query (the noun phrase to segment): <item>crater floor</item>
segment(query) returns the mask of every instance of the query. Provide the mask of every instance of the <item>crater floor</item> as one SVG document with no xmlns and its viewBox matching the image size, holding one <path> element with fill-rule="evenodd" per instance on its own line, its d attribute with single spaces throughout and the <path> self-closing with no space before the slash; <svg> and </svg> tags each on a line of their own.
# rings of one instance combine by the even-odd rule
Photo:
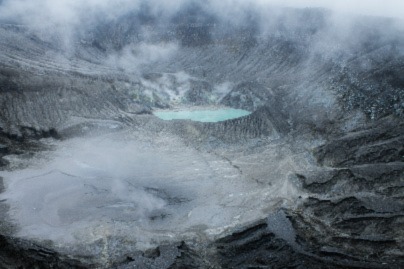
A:
<svg viewBox="0 0 404 269">
<path fill-rule="evenodd" d="M 64 253 L 68 254 L 79 246 L 86 245 L 84 252 L 91 256 L 96 255 L 95 250 L 89 246 L 93 243 L 97 245 L 101 239 L 103 247 L 108 246 L 108 238 L 122 238 L 133 243 L 115 246 L 115 252 L 125 252 L 127 248 L 132 247 L 138 250 L 147 249 L 163 243 L 177 242 L 191 238 L 204 241 L 211 240 L 232 228 L 264 218 L 275 206 L 293 201 L 301 194 L 294 182 L 287 177 L 289 169 L 293 168 L 294 160 L 284 156 L 286 149 L 279 150 L 282 146 L 269 148 L 247 154 L 241 148 L 225 152 L 200 150 L 187 146 L 176 137 L 167 133 L 150 138 L 134 130 L 125 130 L 92 138 L 77 138 L 65 141 L 53 141 L 54 149 L 47 157 L 30 160 L 27 169 L 10 172 L 1 172 L 7 190 L 0 195 L 0 200 L 5 199 L 10 208 L 9 216 L 13 225 L 18 227 L 18 236 L 42 242 L 49 240 Z M 276 166 L 272 174 L 267 171 L 272 165 Z"/>
</svg>

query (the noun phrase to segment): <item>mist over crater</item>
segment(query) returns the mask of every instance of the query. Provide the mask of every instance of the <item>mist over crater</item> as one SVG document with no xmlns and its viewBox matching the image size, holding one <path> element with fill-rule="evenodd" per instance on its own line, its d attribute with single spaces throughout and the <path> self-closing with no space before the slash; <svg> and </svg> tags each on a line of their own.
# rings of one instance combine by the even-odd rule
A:
<svg viewBox="0 0 404 269">
<path fill-rule="evenodd" d="M 399 1 L 340 1 L 199 1 L 98 1 L 2 0 L 0 4 L 0 268 L 287 268 L 400 268 L 404 266 L 403 212 L 404 148 L 404 30 Z"/>
</svg>

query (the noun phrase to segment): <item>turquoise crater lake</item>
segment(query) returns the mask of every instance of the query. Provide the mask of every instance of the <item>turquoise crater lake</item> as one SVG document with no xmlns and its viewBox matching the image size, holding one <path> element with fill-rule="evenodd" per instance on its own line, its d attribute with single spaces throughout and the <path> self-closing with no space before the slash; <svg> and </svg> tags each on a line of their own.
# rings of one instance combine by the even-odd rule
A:
<svg viewBox="0 0 404 269">
<path fill-rule="evenodd" d="M 220 109 L 212 109 L 190 110 L 183 110 L 157 111 L 153 113 L 153 114 L 161 119 L 166 120 L 176 120 L 180 119 L 196 121 L 203 122 L 218 122 L 241 117 L 251 114 L 251 112 L 245 110 L 229 108 L 222 108 Z"/>
</svg>

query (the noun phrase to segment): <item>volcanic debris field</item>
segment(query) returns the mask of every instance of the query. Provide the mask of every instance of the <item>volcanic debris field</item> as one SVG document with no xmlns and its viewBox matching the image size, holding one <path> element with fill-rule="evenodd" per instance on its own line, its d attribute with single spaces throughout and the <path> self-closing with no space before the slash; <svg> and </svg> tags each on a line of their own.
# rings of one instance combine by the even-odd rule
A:
<svg viewBox="0 0 404 269">
<path fill-rule="evenodd" d="M 396 19 L 374 16 L 346 15 L 342 21 L 329 10 L 268 7 L 265 11 L 251 7 L 237 11 L 237 20 L 197 1 L 191 1 L 170 12 L 159 12 L 144 3 L 135 9 L 122 10 L 114 16 L 101 16 L 66 27 L 36 27 L 14 19 L 0 20 L 0 268 L 114 268 L 118 269 L 141 268 L 404 268 L 404 29 Z M 231 114 L 229 118 L 201 119 L 200 110 Z M 173 119 L 173 110 L 187 115 L 188 119 Z M 158 113 L 169 114 L 169 121 L 157 117 Z"/>
</svg>

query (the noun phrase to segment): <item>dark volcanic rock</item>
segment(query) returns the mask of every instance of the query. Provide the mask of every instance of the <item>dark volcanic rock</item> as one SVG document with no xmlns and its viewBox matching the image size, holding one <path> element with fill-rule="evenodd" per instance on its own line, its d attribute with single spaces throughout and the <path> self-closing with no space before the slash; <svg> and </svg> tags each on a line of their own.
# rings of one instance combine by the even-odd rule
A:
<svg viewBox="0 0 404 269">
<path fill-rule="evenodd" d="M 68 269 L 66 268 L 79 269 L 90 268 L 90 267 L 82 264 L 78 261 L 67 257 L 62 257 L 57 253 L 50 249 L 47 249 L 34 244 L 31 242 L 3 236 L 0 236 L 0 268 L 5 269 L 24 268 L 22 269 L 35 268 L 55 268 Z"/>
<path fill-rule="evenodd" d="M 8 161 L 2 158 L 0 158 L 0 168 L 3 167 L 7 166 L 9 163 Z"/>
<path fill-rule="evenodd" d="M 250 111 L 255 111 L 257 108 L 269 103 L 274 99 L 273 95 L 269 89 L 263 85 L 257 82 L 252 81 L 250 82 L 243 82 L 237 85 L 222 99 L 220 103 L 224 105 L 236 108 L 244 109 Z"/>
<path fill-rule="evenodd" d="M 188 102 L 194 105 L 207 105 L 211 104 L 215 101 L 211 99 L 211 94 L 213 90 L 213 88 L 211 84 L 205 81 L 191 81 L 190 89 L 186 92 L 185 96 L 186 102 Z"/>
<path fill-rule="evenodd" d="M 9 153 L 9 148 L 7 146 L 3 145 L 0 144 L 0 154 L 4 154 L 4 155 Z"/>
<path fill-rule="evenodd" d="M 188 47 L 197 47 L 206 45 L 212 42 L 212 31 L 211 31 L 214 26 L 216 20 L 215 16 L 205 12 L 201 5 L 195 1 L 193 1 L 186 5 L 185 4 L 185 8 L 177 14 L 171 19 L 171 23 L 176 24 L 175 30 L 176 36 L 178 40 L 180 40 L 182 45 Z"/>
<path fill-rule="evenodd" d="M 403 128 L 402 122 L 392 118 L 385 118 L 371 124 L 367 128 L 350 133 L 329 142 L 317 149 L 316 154 L 321 164 L 329 166 L 323 170 L 306 175 L 299 175 L 305 189 L 310 191 L 310 197 L 301 207 L 303 214 L 298 212 L 294 213 L 292 219 L 297 232 L 301 240 L 306 242 L 308 248 L 315 252 L 339 262 L 349 260 L 352 265 L 357 264 L 365 268 L 400 268 L 404 266 L 403 238 L 401 224 L 404 219 L 403 185 L 404 171 L 404 163 L 402 157 L 398 152 L 402 151 Z"/>
<path fill-rule="evenodd" d="M 358 129 L 357 131 L 348 133 L 341 137 L 333 140 L 316 150 L 315 154 L 321 164 L 338 167 L 365 164 L 399 162 L 404 162 L 404 134 L 404 123 L 400 119 L 393 117 L 388 117 L 372 123 L 366 127 Z"/>
</svg>

